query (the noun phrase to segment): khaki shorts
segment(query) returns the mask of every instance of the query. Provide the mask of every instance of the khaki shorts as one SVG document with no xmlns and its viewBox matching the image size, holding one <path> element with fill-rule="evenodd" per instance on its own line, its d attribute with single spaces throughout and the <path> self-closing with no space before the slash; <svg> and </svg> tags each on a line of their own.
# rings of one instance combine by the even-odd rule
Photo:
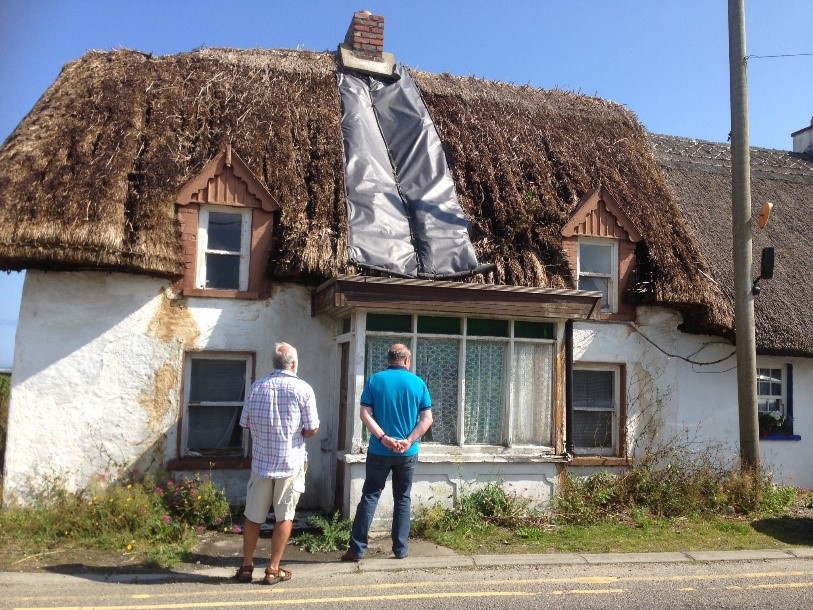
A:
<svg viewBox="0 0 813 610">
<path fill-rule="evenodd" d="M 266 519 L 272 505 L 276 521 L 293 521 L 295 514 L 295 509 L 301 494 L 305 488 L 305 477 L 307 469 L 307 462 L 300 471 L 290 477 L 279 479 L 262 478 L 252 473 L 247 486 L 246 506 L 244 513 L 245 517 L 255 523 L 265 523 Z"/>
</svg>

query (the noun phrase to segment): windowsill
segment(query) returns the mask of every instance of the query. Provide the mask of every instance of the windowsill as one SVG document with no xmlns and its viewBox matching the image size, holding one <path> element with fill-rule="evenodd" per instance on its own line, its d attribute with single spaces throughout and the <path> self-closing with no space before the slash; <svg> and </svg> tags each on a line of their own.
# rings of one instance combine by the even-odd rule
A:
<svg viewBox="0 0 813 610">
<path fill-rule="evenodd" d="M 554 454 L 548 449 L 531 450 L 526 448 L 518 450 L 496 447 L 492 452 L 479 447 L 470 449 L 456 448 L 441 449 L 440 447 L 427 447 L 422 444 L 419 454 L 419 462 L 424 463 L 562 463 L 567 462 L 567 456 Z M 354 453 L 347 451 L 338 453 L 337 457 L 341 461 L 348 464 L 360 464 L 366 462 L 366 447 L 364 452 Z"/>
<path fill-rule="evenodd" d="M 199 470 L 238 469 L 247 469 L 251 467 L 251 458 L 239 456 L 229 457 L 223 456 L 199 457 L 187 457 L 171 460 L 167 463 L 166 468 L 171 471 Z"/>
<path fill-rule="evenodd" d="M 224 298 L 252 300 L 259 299 L 259 293 L 255 291 L 246 291 L 232 290 L 212 289 L 190 288 L 184 288 L 181 292 L 182 296 L 189 297 Z"/>
<path fill-rule="evenodd" d="M 759 441 L 801 441 L 801 436 L 793 434 L 778 434 L 774 435 L 759 436 Z"/>
<path fill-rule="evenodd" d="M 592 455 L 574 455 L 570 462 L 570 466 L 583 466 L 588 467 L 607 466 L 622 467 L 631 466 L 632 462 L 631 458 L 623 457 Z"/>
</svg>

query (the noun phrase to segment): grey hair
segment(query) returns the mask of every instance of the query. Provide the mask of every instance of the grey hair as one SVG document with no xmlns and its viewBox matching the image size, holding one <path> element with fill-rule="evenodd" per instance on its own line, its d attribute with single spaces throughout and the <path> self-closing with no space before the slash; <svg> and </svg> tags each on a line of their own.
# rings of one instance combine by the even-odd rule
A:
<svg viewBox="0 0 813 610">
<path fill-rule="evenodd" d="M 280 369 L 291 370 L 297 361 L 297 349 L 287 343 L 282 342 L 276 344 L 273 359 L 273 364 L 275 369 Z"/>
<path fill-rule="evenodd" d="M 404 346 L 396 349 L 392 349 L 396 346 L 393 346 L 388 350 L 387 357 L 388 362 L 396 362 L 403 361 L 412 356 L 409 349 Z"/>
</svg>

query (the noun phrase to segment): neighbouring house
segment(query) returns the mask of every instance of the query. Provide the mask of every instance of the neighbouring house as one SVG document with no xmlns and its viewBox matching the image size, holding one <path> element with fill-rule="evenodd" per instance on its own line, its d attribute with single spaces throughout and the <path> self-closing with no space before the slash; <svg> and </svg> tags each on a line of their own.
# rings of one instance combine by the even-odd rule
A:
<svg viewBox="0 0 813 610">
<path fill-rule="evenodd" d="M 799 136 L 810 138 L 813 126 L 793 133 L 793 152 L 752 147 L 750 151 L 751 192 L 754 209 L 758 210 L 765 201 L 774 205 L 767 227 L 761 228 L 753 222 L 754 277 L 760 273 L 760 250 L 771 246 L 776 253 L 773 279 L 760 282 L 761 292 L 754 300 L 756 329 L 758 405 L 760 425 L 760 452 L 763 463 L 781 482 L 810 487 L 811 477 L 805 470 L 811 459 L 810 443 L 813 382 L 813 290 L 807 269 L 813 259 L 812 232 L 808 220 L 813 212 L 813 151 Z M 709 264 L 712 276 L 733 304 L 733 282 L 730 147 L 726 144 L 657 135 L 652 137 L 656 156 L 663 167 L 675 200 Z M 721 380 L 685 383 L 687 403 L 694 403 L 697 421 L 720 419 L 720 414 L 736 411 L 736 380 L 732 371 L 706 376 Z M 728 371 L 735 363 L 726 361 L 706 372 Z"/>
<path fill-rule="evenodd" d="M 738 429 L 731 293 L 725 213 L 730 205 L 726 146 L 648 135 L 632 113 L 618 103 L 578 94 L 409 70 L 383 50 L 383 18 L 357 12 L 338 52 L 206 49 L 161 58 L 135 51 L 90 52 L 68 65 L 0 150 L 0 270 L 27 269 L 15 349 L 3 497 L 24 501 L 55 479 L 80 490 L 95 476 L 163 467 L 179 475 L 206 469 L 239 503 L 248 475 L 247 442 L 237 422 L 247 384 L 270 371 L 273 344 L 283 339 L 299 347 L 301 376 L 314 385 L 323 428 L 308 444 L 311 465 L 301 507 L 352 514 L 361 493 L 367 436 L 358 419 L 358 400 L 365 377 L 384 364 L 385 348 L 396 339 L 412 346 L 415 371 L 430 385 L 435 423 L 423 443 L 412 497 L 416 505 L 451 502 L 462 487 L 500 479 L 541 505 L 549 501 L 564 473 L 627 467 L 648 443 L 680 436 L 698 450 L 714 442 L 731 460 L 737 456 Z M 802 153 L 764 153 L 764 195 L 776 204 L 773 222 L 756 240 L 777 247 L 777 273 L 757 300 L 760 395 L 765 411 L 780 409 L 793 423 L 772 437 L 765 455 L 778 480 L 813 486 L 809 465 L 813 452 L 813 345 L 809 315 L 812 288 L 804 281 L 813 161 Z M 378 518 L 388 519 L 386 497 Z"/>
</svg>

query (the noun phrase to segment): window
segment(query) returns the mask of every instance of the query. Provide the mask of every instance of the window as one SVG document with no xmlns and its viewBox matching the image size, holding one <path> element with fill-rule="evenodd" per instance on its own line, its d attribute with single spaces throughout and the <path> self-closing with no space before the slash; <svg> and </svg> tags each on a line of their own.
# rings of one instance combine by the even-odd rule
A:
<svg viewBox="0 0 813 610">
<path fill-rule="evenodd" d="M 449 445 L 551 445 L 552 390 L 554 362 L 554 324 L 545 322 L 439 316 L 377 314 L 369 313 L 366 318 L 365 377 L 385 367 L 387 350 L 392 343 L 401 342 L 412 347 L 414 372 L 425 380 L 430 391 L 434 423 L 423 441 Z"/>
<path fill-rule="evenodd" d="M 251 210 L 238 210 L 221 206 L 206 206 L 200 208 L 198 234 L 198 254 L 196 286 L 202 288 L 244 291 L 248 289 L 249 256 L 251 237 Z"/>
<path fill-rule="evenodd" d="M 578 289 L 583 290 L 597 291 L 602 293 L 602 310 L 613 312 L 617 310 L 617 283 L 617 245 L 614 240 L 600 239 L 580 239 L 578 243 Z"/>
<path fill-rule="evenodd" d="M 606 455 L 618 455 L 619 451 L 620 372 L 620 368 L 581 365 L 573 371 L 573 446 L 582 452 Z"/>
<path fill-rule="evenodd" d="M 757 396 L 759 431 L 761 436 L 793 435 L 792 382 L 792 365 L 764 363 L 764 366 L 757 367 Z"/>
<path fill-rule="evenodd" d="M 232 456 L 244 454 L 243 434 L 239 422 L 245 396 L 251 380 L 252 360 L 250 356 L 222 354 L 217 355 L 200 353 L 188 356 L 186 370 L 186 408 L 183 431 L 185 456 Z"/>
</svg>

